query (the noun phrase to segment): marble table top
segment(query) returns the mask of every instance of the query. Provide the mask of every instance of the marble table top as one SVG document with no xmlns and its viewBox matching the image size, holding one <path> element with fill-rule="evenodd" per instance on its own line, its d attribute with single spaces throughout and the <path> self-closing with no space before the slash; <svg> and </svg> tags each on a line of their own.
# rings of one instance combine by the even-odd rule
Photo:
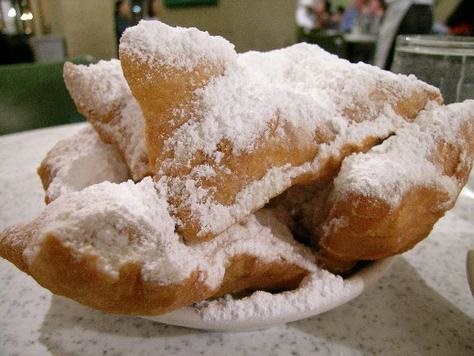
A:
<svg viewBox="0 0 474 356">
<path fill-rule="evenodd" d="M 369 355 L 373 354 L 394 355 L 474 355 L 474 300 L 467 284 L 465 267 L 467 250 L 474 248 L 474 176 L 471 174 L 470 189 L 464 189 L 454 209 L 438 222 L 430 237 L 396 260 L 389 272 L 373 286 L 356 299 L 327 313 L 307 319 L 259 331 L 235 333 L 208 332 L 164 325 L 139 318 L 104 314 L 52 294 L 5 260 L 0 260 L 0 355 L 162 355 L 290 355 Z M 77 131 L 82 123 L 33 131 L 0 137 L 0 230 L 14 223 L 31 220 L 44 207 L 42 187 L 35 171 L 44 155 L 56 141 Z"/>
</svg>

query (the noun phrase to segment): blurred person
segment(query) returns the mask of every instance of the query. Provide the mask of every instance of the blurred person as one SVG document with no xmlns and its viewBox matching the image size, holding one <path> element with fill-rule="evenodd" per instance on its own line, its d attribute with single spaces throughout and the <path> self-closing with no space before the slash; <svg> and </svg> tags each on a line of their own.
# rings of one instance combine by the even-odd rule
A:
<svg viewBox="0 0 474 356">
<path fill-rule="evenodd" d="M 349 32 L 368 33 L 377 34 L 384 12 L 384 7 L 381 0 L 354 0 L 351 6 L 347 9 L 342 16 L 340 24 L 340 30 L 343 32 Z"/>
<path fill-rule="evenodd" d="M 432 10 L 433 0 L 385 0 L 388 6 L 381 26 L 376 48 L 374 64 L 384 69 L 390 69 L 393 59 L 395 48 L 396 36 L 402 34 L 427 34 L 431 33 L 433 25 L 433 12 Z"/>
<path fill-rule="evenodd" d="M 316 30 L 320 30 L 325 28 L 330 19 L 330 15 L 328 11 L 328 6 L 327 1 L 323 0 L 300 0 L 297 7 L 295 16 L 296 18 L 296 23 L 298 27 L 303 29 L 303 32 L 307 34 L 312 31 Z"/>
<path fill-rule="evenodd" d="M 368 5 L 368 0 L 353 0 L 351 5 L 348 7 L 346 9 L 342 16 L 340 24 L 340 31 L 345 32 L 351 32 L 355 25 L 359 19 L 359 17 L 364 10 Z"/>
<path fill-rule="evenodd" d="M 369 11 L 371 19 L 371 27 L 369 32 L 373 34 L 378 34 L 381 22 L 385 13 L 385 3 L 381 0 L 371 0 L 369 3 Z"/>
<path fill-rule="evenodd" d="M 158 16 L 160 12 L 160 9 L 159 0 L 150 0 L 148 3 L 148 8 L 146 20 L 157 20 L 159 19 Z"/>
<path fill-rule="evenodd" d="M 338 6 L 335 11 L 331 14 L 330 21 L 330 28 L 337 30 L 340 26 L 341 20 L 345 10 L 344 7 L 340 6 Z"/>
<path fill-rule="evenodd" d="M 129 0 L 120 0 L 115 2 L 115 27 L 117 43 L 119 43 L 121 37 L 124 31 L 129 27 L 133 25 L 133 17 Z"/>
</svg>

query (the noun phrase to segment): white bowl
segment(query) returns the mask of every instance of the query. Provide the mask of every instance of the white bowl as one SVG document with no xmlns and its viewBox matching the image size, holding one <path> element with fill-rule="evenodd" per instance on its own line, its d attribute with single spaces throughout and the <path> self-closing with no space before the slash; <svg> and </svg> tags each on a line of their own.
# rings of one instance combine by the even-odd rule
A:
<svg viewBox="0 0 474 356">
<path fill-rule="evenodd" d="M 237 313 L 232 313 L 233 301 L 226 301 L 228 314 L 227 316 L 220 319 L 202 317 L 206 314 L 207 305 L 193 306 L 185 307 L 167 314 L 154 317 L 144 316 L 144 318 L 166 324 L 204 330 L 221 331 L 242 331 L 259 329 L 303 319 L 323 313 L 344 304 L 357 297 L 368 287 L 384 275 L 394 261 L 395 257 L 392 257 L 377 261 L 360 270 L 345 280 L 343 289 L 337 293 L 337 298 L 330 294 L 325 297 L 320 295 L 314 296 L 320 299 L 315 307 L 290 312 L 278 311 L 265 317 L 232 318 L 231 316 Z M 238 302 L 234 301 L 236 309 Z"/>
</svg>

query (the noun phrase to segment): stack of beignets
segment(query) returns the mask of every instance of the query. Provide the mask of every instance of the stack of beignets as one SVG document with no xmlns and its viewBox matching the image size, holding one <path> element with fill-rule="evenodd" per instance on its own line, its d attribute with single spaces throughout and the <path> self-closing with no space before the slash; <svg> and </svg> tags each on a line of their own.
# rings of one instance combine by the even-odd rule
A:
<svg viewBox="0 0 474 356">
<path fill-rule="evenodd" d="M 0 253 L 51 291 L 104 311 L 155 316 L 195 302 L 229 293 L 257 290 L 282 290 L 296 288 L 302 279 L 322 266 L 333 272 L 348 272 L 359 260 L 374 260 L 403 252 L 428 235 L 435 222 L 452 207 L 469 174 L 474 156 L 474 101 L 444 106 L 438 90 L 410 76 L 396 75 L 365 64 L 350 64 L 310 44 L 300 44 L 267 53 L 250 52 L 237 55 L 229 42 L 194 29 L 173 28 L 156 21 L 144 22 L 126 31 L 120 44 L 120 59 L 85 67 L 66 63 L 64 73 L 66 84 L 77 106 L 93 126 L 55 145 L 38 169 L 44 185 L 48 205 L 42 214 L 30 224 L 13 226 L 0 234 Z"/>
</svg>

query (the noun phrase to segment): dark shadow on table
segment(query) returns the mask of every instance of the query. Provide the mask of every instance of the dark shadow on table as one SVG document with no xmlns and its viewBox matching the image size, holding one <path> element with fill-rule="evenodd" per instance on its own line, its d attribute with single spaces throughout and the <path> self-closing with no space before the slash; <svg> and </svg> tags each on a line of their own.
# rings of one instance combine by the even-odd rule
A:
<svg viewBox="0 0 474 356">
<path fill-rule="evenodd" d="M 474 355 L 474 320 L 430 287 L 407 261 L 401 257 L 395 263 L 388 274 L 356 300 L 324 314 L 289 324 L 293 327 L 310 335 L 360 351 L 364 354 L 386 354 L 387 345 L 398 354 L 443 355 Z"/>
</svg>

